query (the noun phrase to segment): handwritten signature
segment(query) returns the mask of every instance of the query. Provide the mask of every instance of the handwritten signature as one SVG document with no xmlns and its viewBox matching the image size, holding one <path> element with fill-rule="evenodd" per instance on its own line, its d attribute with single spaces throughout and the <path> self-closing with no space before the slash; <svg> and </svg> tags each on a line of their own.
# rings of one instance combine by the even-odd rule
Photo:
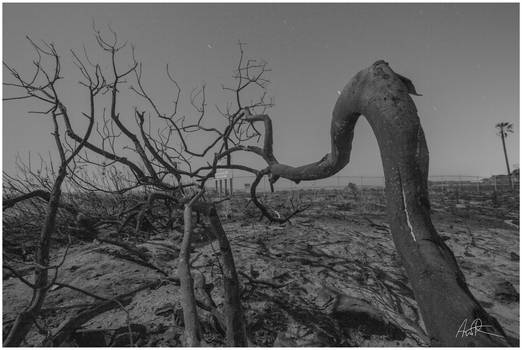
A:
<svg viewBox="0 0 522 350">
<path fill-rule="evenodd" d="M 456 334 L 456 338 L 460 336 L 463 337 L 471 336 L 475 336 L 479 333 L 482 333 L 494 336 L 501 337 L 503 337 L 501 335 L 490 333 L 484 330 L 482 330 L 483 328 L 487 329 L 488 327 L 494 330 L 493 326 L 489 325 L 483 325 L 481 319 L 476 318 L 471 324 L 469 328 L 467 328 L 467 326 L 468 320 L 466 319 L 463 321 L 458 330 Z"/>
</svg>

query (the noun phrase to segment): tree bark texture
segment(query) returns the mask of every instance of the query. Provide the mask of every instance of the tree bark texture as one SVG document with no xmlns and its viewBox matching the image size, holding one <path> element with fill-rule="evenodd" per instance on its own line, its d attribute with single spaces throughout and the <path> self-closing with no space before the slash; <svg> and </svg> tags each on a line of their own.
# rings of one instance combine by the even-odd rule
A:
<svg viewBox="0 0 522 350">
<path fill-rule="evenodd" d="M 281 177 L 295 181 L 320 179 L 332 176 L 346 166 L 349 161 L 355 125 L 360 115 L 365 115 L 378 141 L 384 170 L 388 213 L 393 239 L 406 270 L 433 346 L 508 346 L 505 333 L 499 323 L 484 310 L 469 290 L 462 273 L 452 252 L 439 236 L 432 224 L 427 186 L 429 158 L 427 146 L 416 108 L 410 94 L 418 95 L 411 81 L 393 71 L 385 61 L 378 61 L 371 66 L 359 72 L 343 89 L 334 107 L 331 125 L 331 152 L 317 162 L 299 167 L 271 163 L 269 170 L 272 176 Z M 483 325 L 482 330 L 471 337 L 457 332 L 466 319 L 469 326 L 475 319 L 480 319 Z"/>
<path fill-rule="evenodd" d="M 223 271 L 224 295 L 224 308 L 227 346 L 234 347 L 248 347 L 246 331 L 246 325 L 240 299 L 240 286 L 231 247 L 216 210 L 213 205 L 208 212 L 211 228 L 218 240 L 221 254 Z"/>
<path fill-rule="evenodd" d="M 178 276 L 180 281 L 181 301 L 183 312 L 185 331 L 185 346 L 190 347 L 200 347 L 200 337 L 199 324 L 196 306 L 196 301 L 194 293 L 194 284 L 190 269 L 190 247 L 192 231 L 192 210 L 191 203 L 185 205 L 184 214 L 184 234 L 180 250 L 178 269 Z"/>
</svg>

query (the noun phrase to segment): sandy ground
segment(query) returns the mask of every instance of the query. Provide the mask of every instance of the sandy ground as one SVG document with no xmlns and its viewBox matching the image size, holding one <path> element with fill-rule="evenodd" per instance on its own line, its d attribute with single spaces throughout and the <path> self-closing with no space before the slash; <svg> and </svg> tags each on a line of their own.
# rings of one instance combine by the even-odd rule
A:
<svg viewBox="0 0 522 350">
<path fill-rule="evenodd" d="M 251 345 L 260 346 L 427 346 L 428 342 L 415 300 L 391 238 L 382 206 L 363 214 L 338 198 L 320 202 L 288 223 L 281 225 L 269 225 L 238 211 L 224 225 L 232 246 L 243 289 L 243 303 Z M 434 205 L 433 221 L 437 229 L 455 254 L 472 292 L 488 312 L 495 316 L 510 337 L 519 338 L 519 230 L 487 210 L 468 210 L 473 204 L 467 203 L 465 208 L 444 209 L 444 205 Z M 111 334 L 130 323 L 143 333 L 134 340 L 136 345 L 159 346 L 181 346 L 183 334 L 182 316 L 177 284 L 165 280 L 160 284 L 137 293 L 127 306 L 101 314 L 81 327 L 91 341 L 101 333 L 107 345 L 116 338 Z M 95 241 L 76 245 L 71 249 L 57 280 L 72 285 L 106 298 L 110 298 L 165 277 L 149 268 L 124 260 L 121 248 Z M 53 288 L 44 306 L 44 316 L 39 321 L 41 327 L 53 331 L 67 318 L 77 314 L 82 305 L 96 302 L 93 298 L 67 288 Z M 216 304 L 221 306 L 221 276 L 216 258 L 218 250 L 216 241 L 195 245 L 192 257 L 193 272 L 203 276 Z M 153 256 L 155 264 L 175 277 L 177 249 L 172 245 L 179 237 L 179 232 L 155 236 L 139 246 Z M 30 290 L 14 277 L 3 282 L 3 322 L 8 324 L 31 298 Z M 207 346 L 224 346 L 223 334 L 209 313 L 200 310 L 203 337 Z M 337 305 L 351 298 L 365 301 L 381 316 L 377 319 L 369 319 L 357 314 L 335 312 Z M 27 340 L 28 345 L 39 345 L 45 336 L 34 329 Z M 77 336 L 68 345 L 93 345 Z M 246 199 L 237 198 L 232 208 L 244 208 L 247 204 Z M 119 344 L 127 346 L 128 334 Z M 199 228 L 198 234 L 205 235 L 204 228 Z M 86 330 L 104 330 L 97 333 Z"/>
</svg>

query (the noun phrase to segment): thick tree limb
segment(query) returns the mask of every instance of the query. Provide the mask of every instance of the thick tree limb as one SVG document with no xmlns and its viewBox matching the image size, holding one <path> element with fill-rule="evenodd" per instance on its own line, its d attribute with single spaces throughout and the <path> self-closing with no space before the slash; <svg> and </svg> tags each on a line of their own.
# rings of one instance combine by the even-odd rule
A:
<svg viewBox="0 0 522 350">
<path fill-rule="evenodd" d="M 3 210 L 7 209 L 12 207 L 19 202 L 29 199 L 37 197 L 49 202 L 50 194 L 48 191 L 40 190 L 36 190 L 29 193 L 24 194 L 16 197 L 15 198 L 3 199 Z"/>
<path fill-rule="evenodd" d="M 376 136 L 380 148 L 385 176 L 388 213 L 394 242 L 404 264 L 410 280 L 433 346 L 507 346 L 508 342 L 505 334 L 498 321 L 486 312 L 471 293 L 453 254 L 437 233 L 430 218 L 427 184 L 429 157 L 426 143 L 415 105 L 409 94 L 417 94 L 410 80 L 395 73 L 385 61 L 378 61 L 368 68 L 361 71 L 343 89 L 334 107 L 331 125 L 331 152 L 317 162 L 298 167 L 281 164 L 271 164 L 268 170 L 273 177 L 282 177 L 293 181 L 314 180 L 332 176 L 346 166 L 349 161 L 356 122 L 361 114 L 366 117 Z M 456 336 L 460 326 L 466 320 L 470 322 L 478 318 L 488 328 L 472 337 Z"/>
<path fill-rule="evenodd" d="M 224 307 L 226 331 L 227 346 L 234 347 L 248 347 L 246 331 L 246 324 L 241 305 L 240 294 L 240 287 L 231 247 L 216 210 L 213 205 L 207 214 L 210 222 L 212 231 L 218 239 L 222 260 L 224 287 Z"/>
<path fill-rule="evenodd" d="M 185 329 L 185 345 L 189 347 L 199 347 L 201 338 L 198 316 L 196 308 L 196 301 L 194 293 L 194 283 L 190 271 L 190 248 L 192 232 L 192 206 L 203 194 L 203 189 L 185 205 L 184 214 L 184 234 L 180 249 L 178 269 L 178 276 L 180 280 L 181 302 L 183 310 Z"/>
<path fill-rule="evenodd" d="M 14 198 L 3 199 L 3 210 L 5 210 L 12 207 L 18 203 L 29 199 L 36 198 L 40 198 L 48 202 L 50 199 L 50 192 L 43 190 L 36 190 L 25 194 L 21 195 Z M 63 203 L 59 203 L 58 206 L 66 210 L 75 216 L 79 211 L 73 206 L 69 204 Z"/>
</svg>

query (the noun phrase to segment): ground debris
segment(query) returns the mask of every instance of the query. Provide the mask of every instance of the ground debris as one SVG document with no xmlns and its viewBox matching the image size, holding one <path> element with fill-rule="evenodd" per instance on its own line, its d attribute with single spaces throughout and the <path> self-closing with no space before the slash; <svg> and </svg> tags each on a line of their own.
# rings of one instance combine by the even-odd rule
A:
<svg viewBox="0 0 522 350">
<path fill-rule="evenodd" d="M 224 228 L 229 238 L 240 280 L 248 337 L 251 345 L 267 347 L 276 346 L 426 346 L 429 342 L 412 290 L 393 243 L 385 211 L 382 191 L 360 192 L 357 197 L 325 191 L 304 191 L 299 193 L 302 201 L 311 204 L 310 208 L 283 225 L 269 223 L 249 214 L 250 207 L 244 210 L 246 200 L 239 195 L 232 196 L 233 220 L 224 220 Z M 183 339 L 183 316 L 179 304 L 179 293 L 175 278 L 179 243 L 173 230 L 159 233 L 147 240 L 111 235 L 112 240 L 121 240 L 130 250 L 104 242 L 75 242 L 60 272 L 58 280 L 109 299 L 153 280 L 162 281 L 158 285 L 135 294 L 125 305 L 126 312 L 117 306 L 94 318 L 75 331 L 71 346 L 87 344 L 79 338 L 108 346 L 115 343 L 111 333 L 119 329 L 118 346 L 130 346 L 128 323 L 143 327 L 139 337 L 132 340 L 135 346 L 181 346 Z M 499 200 L 497 208 L 475 197 L 466 201 L 466 208 L 455 208 L 456 199 L 449 195 L 432 197 L 433 223 L 455 254 L 472 292 L 481 303 L 501 324 L 510 338 L 518 338 L 519 316 L 518 306 L 519 258 L 514 247 L 518 247 L 518 230 L 503 221 L 513 219 L 512 209 Z M 196 292 L 203 342 L 207 346 L 223 346 L 223 280 L 220 269 L 218 246 L 203 224 L 198 224 L 191 261 L 196 284 Z M 52 288 L 44 306 L 40 322 L 55 333 L 62 322 L 99 301 L 66 288 Z M 3 305 L 4 331 L 30 298 L 30 290 L 17 279 L 4 273 Z M 276 196 L 267 196 L 262 200 L 277 209 L 289 194 L 276 192 Z M 27 339 L 27 346 L 42 344 L 44 336 L 34 329 Z M 22 258 L 10 258 L 11 265 L 20 271 L 33 269 Z M 57 247 L 53 256 L 62 256 L 63 247 Z M 30 246 L 25 241 L 16 244 Z"/>
</svg>

